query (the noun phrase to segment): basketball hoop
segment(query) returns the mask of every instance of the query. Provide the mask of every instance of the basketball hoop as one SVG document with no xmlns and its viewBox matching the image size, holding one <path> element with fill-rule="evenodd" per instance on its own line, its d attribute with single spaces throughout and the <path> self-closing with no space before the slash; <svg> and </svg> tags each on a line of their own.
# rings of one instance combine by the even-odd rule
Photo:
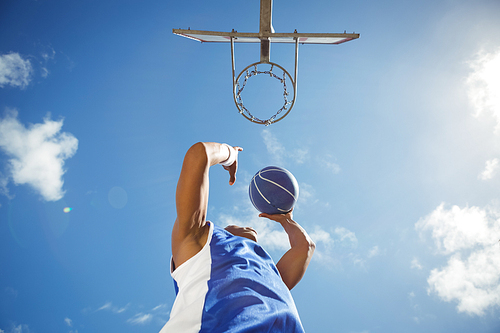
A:
<svg viewBox="0 0 500 333">
<path fill-rule="evenodd" d="M 236 79 L 234 81 L 234 72 L 233 75 L 233 95 L 235 103 L 240 113 L 246 118 L 254 123 L 263 124 L 267 126 L 284 118 L 291 110 L 296 98 L 296 88 L 295 81 L 285 69 L 276 63 L 268 62 L 258 62 L 248 66 L 242 70 Z M 267 119 L 260 119 L 254 116 L 243 103 L 242 95 L 241 95 L 250 77 L 257 75 L 268 75 L 272 78 L 280 82 L 283 87 L 283 94 L 284 104 L 276 113 Z M 292 84 L 293 90 L 293 98 L 290 102 L 289 97 L 290 93 L 287 87 L 287 81 Z M 259 70 L 258 65 L 266 65 L 270 66 L 270 70 Z M 281 77 L 273 71 L 275 66 L 282 71 Z M 244 78 L 241 84 L 240 83 L 240 78 Z"/>
<path fill-rule="evenodd" d="M 270 61 L 269 51 L 269 47 L 265 48 L 261 48 L 261 61 L 251 64 L 242 70 L 236 78 L 235 75 L 235 66 L 234 43 L 235 37 L 231 37 L 231 51 L 232 63 L 233 85 L 233 95 L 234 101 L 239 112 L 241 114 L 247 119 L 255 123 L 267 126 L 280 120 L 287 116 L 293 107 L 295 103 L 297 92 L 298 55 L 298 39 L 295 39 L 295 69 L 294 78 L 281 66 Z M 283 90 L 284 104 L 277 112 L 267 119 L 263 120 L 256 117 L 244 106 L 241 94 L 249 78 L 261 74 L 265 74 L 280 81 L 283 86 Z M 292 84 L 293 90 L 293 98 L 290 102 L 288 98 L 289 94 L 286 84 L 287 80 Z M 259 71 L 257 67 L 263 64 L 271 66 L 269 70 L 265 71 Z M 281 77 L 273 72 L 274 67 L 279 68 L 283 73 Z M 240 79 L 244 73 L 244 80 L 240 86 Z M 283 111 L 287 111 L 284 114 L 280 115 Z M 248 70 L 253 67 L 253 70 Z"/>
<path fill-rule="evenodd" d="M 233 93 L 234 101 L 240 114 L 254 123 L 263 124 L 267 126 L 280 120 L 287 116 L 293 107 L 297 96 L 298 49 L 298 44 L 329 44 L 338 45 L 359 38 L 359 34 L 353 33 L 312 33 L 298 33 L 296 30 L 292 33 L 276 33 L 272 25 L 272 0 L 260 0 L 260 28 L 258 33 L 241 33 L 234 30 L 230 32 L 207 31 L 184 29 L 173 29 L 173 33 L 194 40 L 201 42 L 211 42 L 220 43 L 231 42 L 231 48 L 233 83 Z M 277 79 L 283 86 L 284 105 L 277 112 L 267 119 L 263 120 L 256 117 L 244 106 L 241 94 L 245 87 L 249 78 L 258 75 L 268 75 L 272 78 Z M 290 75 L 284 68 L 277 64 L 270 62 L 270 51 L 271 43 L 295 43 L 295 70 L 293 79 Z M 260 61 L 252 64 L 243 69 L 237 77 L 235 75 L 235 69 L 234 42 L 245 43 L 260 43 Z M 289 101 L 288 82 L 293 86 L 293 99 Z M 258 65 L 266 64 L 272 67 L 268 70 L 259 70 Z M 283 75 L 279 75 L 274 72 L 275 67 L 283 71 Z M 242 77 L 245 79 L 240 83 Z"/>
</svg>

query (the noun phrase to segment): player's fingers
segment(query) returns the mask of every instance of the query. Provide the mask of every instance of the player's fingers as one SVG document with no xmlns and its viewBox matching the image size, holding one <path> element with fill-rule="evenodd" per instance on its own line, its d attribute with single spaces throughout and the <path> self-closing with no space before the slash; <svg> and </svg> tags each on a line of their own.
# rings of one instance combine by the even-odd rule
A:
<svg viewBox="0 0 500 333">
<path fill-rule="evenodd" d="M 277 220 L 277 216 L 280 216 L 278 215 L 272 215 L 265 213 L 261 213 L 260 212 L 259 217 L 262 217 L 270 219 L 275 221 Z"/>
<path fill-rule="evenodd" d="M 236 179 L 236 178 L 235 174 L 230 174 L 230 177 L 229 184 L 232 185 L 235 183 Z"/>
</svg>

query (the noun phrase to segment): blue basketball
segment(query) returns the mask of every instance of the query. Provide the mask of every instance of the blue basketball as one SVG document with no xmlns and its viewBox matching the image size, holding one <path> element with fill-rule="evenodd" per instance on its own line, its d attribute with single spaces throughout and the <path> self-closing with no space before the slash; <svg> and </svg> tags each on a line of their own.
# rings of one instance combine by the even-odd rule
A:
<svg viewBox="0 0 500 333">
<path fill-rule="evenodd" d="M 293 174 L 283 168 L 272 166 L 268 166 L 257 172 L 250 182 L 249 191 L 250 200 L 256 209 L 263 213 L 272 214 L 282 214 L 291 211 L 297 201 L 299 193 L 299 186 Z"/>
</svg>

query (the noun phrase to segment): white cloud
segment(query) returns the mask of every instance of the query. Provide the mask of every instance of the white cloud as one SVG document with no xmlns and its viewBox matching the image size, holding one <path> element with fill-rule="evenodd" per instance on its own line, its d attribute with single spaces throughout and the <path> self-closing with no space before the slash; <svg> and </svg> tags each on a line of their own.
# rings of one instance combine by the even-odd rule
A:
<svg viewBox="0 0 500 333">
<path fill-rule="evenodd" d="M 474 115 L 478 117 L 486 113 L 492 114 L 497 121 L 496 128 L 497 134 L 500 130 L 500 48 L 494 52 L 489 53 L 483 50 L 478 52 L 474 60 L 469 63 L 472 71 L 466 81 L 469 99 L 475 111 Z"/>
<path fill-rule="evenodd" d="M 44 78 L 48 77 L 49 73 L 49 70 L 47 68 L 43 67 L 41 69 L 42 74 L 41 72 L 41 74 L 43 78 Z"/>
<path fill-rule="evenodd" d="M 297 164 L 303 164 L 311 160 L 317 165 L 319 165 L 333 174 L 337 174 L 341 172 L 341 168 L 332 155 L 323 153 L 318 156 L 311 157 L 308 148 L 298 148 L 291 150 L 286 148 L 269 129 L 264 129 L 261 133 L 266 149 L 272 160 L 277 166 L 283 166 L 287 164 L 287 162 L 292 161 Z"/>
<path fill-rule="evenodd" d="M 335 230 L 335 234 L 337 234 L 340 238 L 340 242 L 344 242 L 350 246 L 355 247 L 357 246 L 358 242 L 357 238 L 355 235 L 355 233 L 343 227 L 336 227 Z"/>
<path fill-rule="evenodd" d="M 48 62 L 54 59 L 55 57 L 56 52 L 55 51 L 51 46 L 47 46 L 44 51 L 41 52 L 41 57 L 42 55 L 43 60 L 41 63 L 42 67 L 41 68 L 41 74 L 43 78 L 46 78 L 50 72 L 47 67 Z"/>
<path fill-rule="evenodd" d="M 417 269 L 419 270 L 423 269 L 423 268 L 418 259 L 416 258 L 414 258 L 411 262 L 411 266 L 409 266 L 413 269 Z"/>
<path fill-rule="evenodd" d="M 334 174 L 337 174 L 341 172 L 341 169 L 339 165 L 333 161 L 334 159 L 331 155 L 327 154 L 324 155 L 318 159 L 320 165 L 321 165 L 327 169 Z"/>
<path fill-rule="evenodd" d="M 334 241 L 330 233 L 329 233 L 318 226 L 317 225 L 311 234 L 310 232 L 310 237 L 312 238 L 315 243 L 321 243 L 325 244 L 328 248 L 330 248 L 334 245 Z"/>
<path fill-rule="evenodd" d="M 71 319 L 66 317 L 64 320 L 66 324 L 70 327 L 72 327 L 72 321 Z"/>
<path fill-rule="evenodd" d="M 497 172 L 500 166 L 499 162 L 500 162 L 499 158 L 494 158 L 486 161 L 485 169 L 483 171 L 478 177 L 479 179 L 484 180 L 488 180 L 493 178 Z"/>
<path fill-rule="evenodd" d="M 325 265 L 325 267 L 333 267 L 337 261 L 333 255 L 333 249 L 335 245 L 335 241 L 331 233 L 328 232 L 319 226 L 315 226 L 313 230 L 309 234 L 312 240 L 315 242 L 316 248 L 312 259 L 315 261 Z"/>
<path fill-rule="evenodd" d="M 13 325 L 9 333 L 29 333 L 31 332 L 28 325 L 24 324 L 20 324 L 18 325 Z"/>
<path fill-rule="evenodd" d="M 378 246 L 374 246 L 374 247 L 370 249 L 368 254 L 368 258 L 371 258 L 379 255 L 380 254 L 380 250 Z"/>
<path fill-rule="evenodd" d="M 16 185 L 23 184 L 31 185 L 46 201 L 56 201 L 62 198 L 64 194 L 62 190 L 65 160 L 73 156 L 76 152 L 78 145 L 78 140 L 70 133 L 60 133 L 64 120 L 55 121 L 45 118 L 44 123 L 31 125 L 27 128 L 17 120 L 17 110 L 7 110 L 5 118 L 0 119 L 0 148 L 10 157 L 9 162 L 10 177 Z"/>
<path fill-rule="evenodd" d="M 170 312 L 170 306 L 164 303 L 158 305 L 151 309 L 150 314 L 152 315 L 152 319 L 150 319 L 159 325 L 164 325 L 165 322 L 168 321 L 169 316 Z"/>
<path fill-rule="evenodd" d="M 268 152 L 273 158 L 276 162 L 278 164 L 282 165 L 286 152 L 284 147 L 283 146 L 273 134 L 268 129 L 264 129 L 261 134 L 264 141 L 264 143 Z"/>
<path fill-rule="evenodd" d="M 105 303 L 103 306 L 102 306 L 95 311 L 100 311 L 110 309 L 112 305 L 112 303 L 110 302 Z"/>
<path fill-rule="evenodd" d="M 157 311 L 165 309 L 168 306 L 165 304 L 160 304 L 156 306 L 151 310 L 153 311 Z"/>
<path fill-rule="evenodd" d="M 104 305 L 97 309 L 97 311 L 106 310 L 111 308 L 112 304 L 111 302 L 108 302 L 104 304 Z"/>
<path fill-rule="evenodd" d="M 138 325 L 143 325 L 148 323 L 152 320 L 153 316 L 150 314 L 138 313 L 131 318 L 127 320 L 128 323 Z"/>
<path fill-rule="evenodd" d="M 471 315 L 484 315 L 486 309 L 490 307 L 500 305 L 500 254 L 497 248 L 490 247 L 475 251 L 466 259 L 462 259 L 461 254 L 455 254 L 449 259 L 446 267 L 442 269 L 433 269 L 428 279 L 429 286 L 429 290 L 438 294 L 439 297 L 448 302 L 454 301 L 458 301 L 457 308 L 459 312 L 465 312 Z"/>
<path fill-rule="evenodd" d="M 0 87 L 2 88 L 6 85 L 11 85 L 9 86 L 24 88 L 29 84 L 33 70 L 32 66 L 29 60 L 25 60 L 17 53 L 10 53 L 8 54 L 0 55 Z"/>
<path fill-rule="evenodd" d="M 448 209 L 444 207 L 444 203 L 441 203 L 432 213 L 418 221 L 416 225 L 417 230 L 424 231 L 430 230 L 438 250 L 443 254 L 451 254 L 460 250 L 467 249 L 471 249 L 477 246 L 485 246 L 497 244 L 500 230 L 500 224 L 493 217 L 495 211 L 490 211 L 476 207 L 469 207 L 461 208 L 455 205 Z"/>
<path fill-rule="evenodd" d="M 130 304 L 125 305 L 127 306 L 121 307 L 117 307 L 112 304 L 112 302 L 108 302 L 96 310 L 97 311 L 107 310 L 118 314 L 126 311 L 130 305 Z"/>
<path fill-rule="evenodd" d="M 432 269 L 428 279 L 429 293 L 435 293 L 443 300 L 449 302 L 457 302 L 457 310 L 472 315 L 483 315 L 487 309 L 500 305 L 500 252 L 499 248 L 500 222 L 500 210 L 492 206 L 484 209 L 473 207 L 460 208 L 456 205 L 447 210 L 442 203 L 430 214 L 416 223 L 416 229 L 421 232 L 430 230 L 439 253 L 449 256 L 446 267 Z"/>
<path fill-rule="evenodd" d="M 52 47 L 48 46 L 41 54 L 42 58 L 47 62 L 50 60 L 52 60 L 55 58 L 56 52 Z"/>
<path fill-rule="evenodd" d="M 273 163 L 277 163 L 277 166 L 281 166 L 285 165 L 288 160 L 290 160 L 297 164 L 302 164 L 306 162 L 309 158 L 309 153 L 308 149 L 304 148 L 298 148 L 291 150 L 286 149 L 279 141 L 277 137 L 268 129 L 264 129 L 261 134 L 267 151 L 272 157 Z"/>
<path fill-rule="evenodd" d="M 300 190 L 300 194 L 299 199 L 301 202 L 307 202 L 314 197 L 314 192 L 315 192 L 314 188 L 310 185 L 306 183 L 301 182 L 299 186 Z"/>
<path fill-rule="evenodd" d="M 128 305 L 127 305 L 124 307 L 113 309 L 113 312 L 117 313 L 121 313 L 127 310 L 128 309 Z"/>
<path fill-rule="evenodd" d="M 170 306 L 163 303 L 153 307 L 147 313 L 143 312 L 144 306 L 134 306 L 131 302 L 122 307 L 117 307 L 110 301 L 93 311 L 91 308 L 86 308 L 82 311 L 85 313 L 95 313 L 101 311 L 124 318 L 129 318 L 125 320 L 127 324 L 139 325 L 154 324 L 163 325 L 168 319 L 170 312 L 169 310 Z M 130 317 L 132 313 L 136 314 Z"/>
<path fill-rule="evenodd" d="M 301 164 L 306 163 L 304 162 L 308 160 L 309 153 L 308 149 L 304 149 L 296 148 L 298 149 L 294 149 L 289 156 L 294 162 L 298 164 Z"/>
</svg>

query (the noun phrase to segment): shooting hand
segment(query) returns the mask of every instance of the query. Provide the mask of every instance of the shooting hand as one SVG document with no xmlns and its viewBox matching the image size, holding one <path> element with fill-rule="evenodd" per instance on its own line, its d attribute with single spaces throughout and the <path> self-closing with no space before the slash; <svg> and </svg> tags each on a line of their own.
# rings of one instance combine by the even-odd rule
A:
<svg viewBox="0 0 500 333">
<path fill-rule="evenodd" d="M 288 221 L 293 220 L 293 208 L 292 210 L 285 214 L 271 214 L 261 213 L 260 212 L 259 217 L 264 217 L 277 222 L 281 224 Z"/>
</svg>

